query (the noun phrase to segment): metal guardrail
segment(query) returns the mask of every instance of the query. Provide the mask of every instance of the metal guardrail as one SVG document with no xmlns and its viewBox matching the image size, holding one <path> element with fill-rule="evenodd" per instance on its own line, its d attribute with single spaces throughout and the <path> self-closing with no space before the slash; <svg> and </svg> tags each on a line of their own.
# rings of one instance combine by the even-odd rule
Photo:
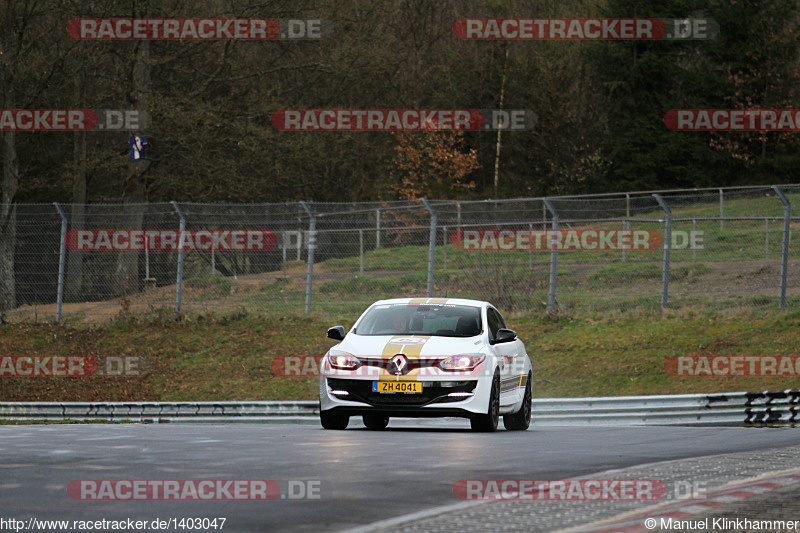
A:
<svg viewBox="0 0 800 533">
<path fill-rule="evenodd" d="M 192 422 L 209 421 L 226 422 L 240 419 L 259 420 L 267 420 L 271 418 L 308 417 L 319 414 L 317 401 L 207 401 L 205 402 L 0 402 L 0 420 L 74 420 L 161 422 L 179 421 Z"/>
<path fill-rule="evenodd" d="M 534 400 L 534 425 L 690 425 L 713 426 L 745 426 L 760 425 L 791 426 L 800 425 L 800 390 L 793 390 L 702 394 L 550 399 Z"/>
<path fill-rule="evenodd" d="M 533 399 L 533 426 L 601 425 L 687 425 L 710 426 L 800 426 L 800 388 L 780 391 L 740 392 L 704 394 L 663 395 L 617 397 L 549 398 Z M 215 422 L 310 421 L 319 413 L 318 401 L 208 401 L 200 402 L 0 402 L 0 419 L 20 421 L 51 420 L 165 422 Z"/>
</svg>

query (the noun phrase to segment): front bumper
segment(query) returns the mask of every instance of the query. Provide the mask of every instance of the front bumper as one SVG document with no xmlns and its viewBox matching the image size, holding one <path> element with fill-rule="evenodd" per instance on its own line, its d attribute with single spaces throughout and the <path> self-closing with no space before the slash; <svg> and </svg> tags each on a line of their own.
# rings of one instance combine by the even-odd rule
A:
<svg viewBox="0 0 800 533">
<path fill-rule="evenodd" d="M 381 413 L 390 416 L 413 417 L 470 416 L 486 412 L 491 385 L 490 381 L 456 379 L 450 380 L 423 380 L 423 392 L 419 394 L 405 394 L 401 393 L 389 394 L 372 392 L 372 380 L 322 377 L 320 381 L 320 410 L 350 415 L 360 415 L 372 413 Z"/>
</svg>

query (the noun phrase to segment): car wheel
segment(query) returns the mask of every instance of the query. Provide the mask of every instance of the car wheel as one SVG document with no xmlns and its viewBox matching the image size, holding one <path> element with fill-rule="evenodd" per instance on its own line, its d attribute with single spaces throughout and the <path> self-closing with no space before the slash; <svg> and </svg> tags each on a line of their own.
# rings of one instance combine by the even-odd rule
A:
<svg viewBox="0 0 800 533">
<path fill-rule="evenodd" d="M 472 429 L 476 431 L 487 432 L 494 432 L 497 428 L 499 420 L 500 394 L 500 384 L 499 373 L 495 372 L 486 414 L 477 415 L 470 419 Z"/>
<path fill-rule="evenodd" d="M 523 401 L 519 411 L 509 415 L 505 415 L 503 419 L 504 425 L 507 430 L 527 430 L 530 426 L 532 407 L 531 398 L 532 396 L 531 373 L 529 372 L 527 379 Z"/>
<path fill-rule="evenodd" d="M 362 416 L 363 423 L 368 429 L 375 430 L 381 430 L 386 428 L 389 421 L 389 417 L 384 415 L 376 414 L 368 414 Z"/>
<path fill-rule="evenodd" d="M 334 414 L 326 411 L 320 411 L 320 418 L 321 424 L 324 429 L 331 429 L 344 430 L 348 425 L 350 416 Z"/>
</svg>

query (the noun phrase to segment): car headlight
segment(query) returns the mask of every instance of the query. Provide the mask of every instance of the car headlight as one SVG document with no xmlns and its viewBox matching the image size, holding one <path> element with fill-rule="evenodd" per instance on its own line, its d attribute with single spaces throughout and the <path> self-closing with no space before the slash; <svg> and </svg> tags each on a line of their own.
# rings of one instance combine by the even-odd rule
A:
<svg viewBox="0 0 800 533">
<path fill-rule="evenodd" d="M 342 351 L 331 350 L 327 355 L 328 360 L 332 368 L 343 370 L 355 370 L 361 366 L 361 361 L 352 354 Z"/>
<path fill-rule="evenodd" d="M 485 356 L 481 354 L 460 354 L 447 357 L 440 361 L 439 366 L 443 371 L 469 371 L 473 370 L 484 361 Z"/>
</svg>

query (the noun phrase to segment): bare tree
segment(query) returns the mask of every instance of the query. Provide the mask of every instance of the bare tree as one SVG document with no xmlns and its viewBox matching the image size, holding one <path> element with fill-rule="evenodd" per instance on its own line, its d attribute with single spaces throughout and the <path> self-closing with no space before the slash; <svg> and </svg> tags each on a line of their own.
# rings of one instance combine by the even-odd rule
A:
<svg viewBox="0 0 800 533">
<path fill-rule="evenodd" d="M 16 235 L 16 218 L 15 199 L 19 186 L 19 163 L 17 157 L 15 131 L 2 131 L 0 135 L 2 146 L 2 181 L 0 185 L 0 312 L 16 307 L 16 294 L 14 270 L 14 259 Z M 15 92 L 15 81 L 16 59 L 18 52 L 19 27 L 16 18 L 16 2 L 7 2 L 0 34 L 0 88 L 4 109 L 13 109 L 16 103 Z"/>
</svg>

